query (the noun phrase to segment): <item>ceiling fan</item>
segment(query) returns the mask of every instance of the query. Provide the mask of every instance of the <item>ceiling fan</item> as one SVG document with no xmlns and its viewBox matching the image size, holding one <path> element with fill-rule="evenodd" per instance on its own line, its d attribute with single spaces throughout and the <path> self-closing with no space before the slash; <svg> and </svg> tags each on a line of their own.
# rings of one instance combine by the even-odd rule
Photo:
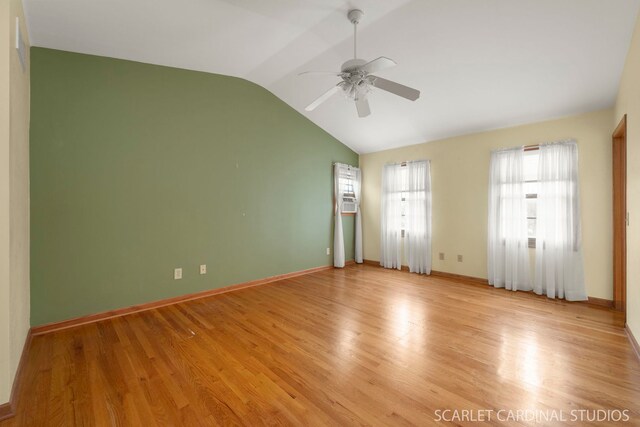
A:
<svg viewBox="0 0 640 427">
<path fill-rule="evenodd" d="M 367 117 L 371 112 L 367 98 L 367 94 L 375 87 L 413 101 L 417 100 L 420 95 L 420 91 L 392 81 L 373 75 L 373 73 L 395 66 L 395 62 L 389 58 L 381 57 L 368 62 L 362 59 L 357 58 L 357 27 L 364 13 L 358 9 L 348 11 L 348 18 L 354 26 L 354 58 L 343 63 L 340 72 L 318 72 L 310 71 L 301 73 L 298 75 L 311 74 L 330 74 L 338 76 L 343 80 L 320 96 L 305 108 L 306 111 L 311 111 L 337 93 L 342 91 L 347 98 L 355 102 L 359 117 Z"/>
</svg>

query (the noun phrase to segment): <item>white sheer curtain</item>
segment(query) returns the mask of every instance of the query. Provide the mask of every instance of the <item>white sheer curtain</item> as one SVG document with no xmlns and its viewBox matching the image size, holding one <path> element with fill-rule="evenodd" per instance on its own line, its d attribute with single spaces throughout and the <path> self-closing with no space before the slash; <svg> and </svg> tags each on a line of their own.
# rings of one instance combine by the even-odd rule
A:
<svg viewBox="0 0 640 427">
<path fill-rule="evenodd" d="M 383 171 L 381 215 L 381 255 L 380 263 L 383 267 L 401 269 L 403 249 L 402 240 L 402 234 L 404 229 L 404 253 L 411 272 L 430 274 L 431 270 L 431 190 L 430 163 L 426 161 L 409 162 L 404 165 L 397 164 L 385 165 Z"/>
<path fill-rule="evenodd" d="M 334 168 L 334 192 L 336 204 L 335 209 L 334 232 L 334 245 L 333 249 L 334 259 L 334 267 L 341 268 L 345 266 L 345 258 L 344 243 L 342 219 L 342 197 L 340 197 L 340 185 L 341 165 L 335 163 Z"/>
<path fill-rule="evenodd" d="M 489 283 L 495 287 L 513 290 L 531 290 L 529 253 L 528 248 L 528 239 L 526 205 L 526 196 L 524 186 L 524 147 L 519 147 L 514 149 L 500 150 L 491 153 L 489 198 L 488 277 Z"/>
<path fill-rule="evenodd" d="M 430 161 L 417 161 L 407 163 L 405 202 L 405 254 L 410 272 L 425 274 L 430 274 L 431 270 L 431 188 Z"/>
<path fill-rule="evenodd" d="M 399 165 L 385 165 L 383 169 L 382 184 L 381 217 L 381 249 L 380 264 L 386 268 L 394 268 L 401 269 L 402 255 L 401 247 L 402 231 L 402 190 L 403 192 L 402 172 Z"/>
<path fill-rule="evenodd" d="M 335 209 L 334 232 L 334 267 L 343 268 L 345 264 L 344 236 L 343 232 L 342 215 L 343 211 L 354 212 L 353 208 L 355 204 L 355 260 L 358 264 L 363 262 L 362 241 L 362 226 L 360 205 L 361 189 L 361 173 L 360 169 L 346 164 L 334 163 L 334 195 L 336 203 Z M 343 198 L 347 196 L 347 203 Z"/>
<path fill-rule="evenodd" d="M 361 174 L 361 170 L 357 168 L 356 173 L 356 179 L 354 183 L 354 190 L 356 201 L 357 207 L 357 211 L 355 217 L 355 263 L 363 263 L 362 229 L 361 206 L 361 185 L 362 179 Z"/>
<path fill-rule="evenodd" d="M 572 140 L 541 145 L 539 149 L 538 197 L 536 259 L 536 272 L 534 291 L 539 294 L 545 294 L 551 298 L 564 298 L 570 301 L 587 300 L 585 283 L 582 251 L 578 177 L 578 150 L 576 142 Z"/>
</svg>

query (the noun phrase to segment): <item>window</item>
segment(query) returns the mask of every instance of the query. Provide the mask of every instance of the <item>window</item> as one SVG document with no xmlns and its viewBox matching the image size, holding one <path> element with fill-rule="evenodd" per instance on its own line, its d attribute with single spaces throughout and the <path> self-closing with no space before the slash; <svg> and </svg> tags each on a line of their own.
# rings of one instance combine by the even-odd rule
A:
<svg viewBox="0 0 640 427">
<path fill-rule="evenodd" d="M 405 259 L 409 266 L 409 271 L 424 273 L 430 271 L 431 248 L 431 192 L 430 165 L 429 161 L 413 161 L 400 164 L 388 164 L 384 166 L 382 180 L 381 229 L 381 265 L 387 268 L 400 268 L 403 258 L 403 246 Z"/>
<path fill-rule="evenodd" d="M 581 242 L 581 231 L 578 178 L 578 149 L 576 141 L 568 140 L 542 144 L 537 147 L 518 147 L 492 151 L 490 167 L 488 242 L 488 282 L 494 286 L 515 290 L 532 290 L 536 293 L 575 301 L 587 299 L 585 288 Z M 535 247 L 535 273 L 532 280 L 530 276 L 530 250 Z"/>
<path fill-rule="evenodd" d="M 398 224 L 400 228 L 401 236 L 405 237 L 407 209 L 407 201 L 410 197 L 408 175 L 408 170 L 406 162 L 401 164 L 395 165 L 397 177 L 397 185 L 395 189 L 389 193 L 393 194 L 397 194 L 398 197 L 392 197 L 398 204 L 398 210 L 399 215 Z M 411 194 L 417 193 L 414 190 Z"/>
<path fill-rule="evenodd" d="M 351 170 L 344 170 L 340 172 L 339 183 L 339 193 L 344 196 L 351 197 L 355 197 L 354 181 L 355 175 Z"/>
<path fill-rule="evenodd" d="M 539 153 L 539 149 L 531 149 L 524 152 L 524 183 L 526 198 L 526 211 L 527 219 L 528 241 L 528 245 L 531 249 L 536 247 L 537 227 L 538 195 L 538 175 Z"/>
<path fill-rule="evenodd" d="M 406 162 L 392 166 L 395 168 L 395 184 L 394 188 L 388 191 L 392 203 L 397 203 L 397 209 L 394 210 L 398 213 L 397 225 L 403 238 L 408 225 L 407 223 L 408 207 L 410 202 L 422 202 L 426 200 L 426 192 L 425 184 L 421 181 L 416 185 L 411 185 L 409 168 Z"/>
<path fill-rule="evenodd" d="M 341 197 L 342 205 L 341 214 L 354 214 L 357 210 L 357 201 L 356 188 L 359 184 L 359 169 L 348 165 L 336 164 L 335 168 L 339 168 L 337 173 L 338 179 L 336 199 Z"/>
</svg>

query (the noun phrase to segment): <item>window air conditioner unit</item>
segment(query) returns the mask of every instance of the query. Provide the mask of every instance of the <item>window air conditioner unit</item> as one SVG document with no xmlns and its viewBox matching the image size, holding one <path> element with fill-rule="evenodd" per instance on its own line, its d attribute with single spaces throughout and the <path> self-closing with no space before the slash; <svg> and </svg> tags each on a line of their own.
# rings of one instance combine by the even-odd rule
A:
<svg viewBox="0 0 640 427">
<path fill-rule="evenodd" d="M 356 213 L 357 211 L 357 205 L 355 197 L 345 195 L 345 196 L 342 197 L 342 208 L 341 212 L 344 213 Z"/>
</svg>

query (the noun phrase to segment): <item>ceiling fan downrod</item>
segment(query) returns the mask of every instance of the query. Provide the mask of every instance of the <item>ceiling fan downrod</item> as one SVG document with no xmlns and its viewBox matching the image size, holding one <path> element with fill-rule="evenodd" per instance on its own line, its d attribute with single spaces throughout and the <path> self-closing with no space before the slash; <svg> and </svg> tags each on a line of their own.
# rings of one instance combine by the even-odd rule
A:
<svg viewBox="0 0 640 427">
<path fill-rule="evenodd" d="M 364 14 L 363 10 L 357 9 L 353 9 L 348 12 L 348 18 L 354 26 L 354 59 L 357 59 L 357 26 Z"/>
</svg>

